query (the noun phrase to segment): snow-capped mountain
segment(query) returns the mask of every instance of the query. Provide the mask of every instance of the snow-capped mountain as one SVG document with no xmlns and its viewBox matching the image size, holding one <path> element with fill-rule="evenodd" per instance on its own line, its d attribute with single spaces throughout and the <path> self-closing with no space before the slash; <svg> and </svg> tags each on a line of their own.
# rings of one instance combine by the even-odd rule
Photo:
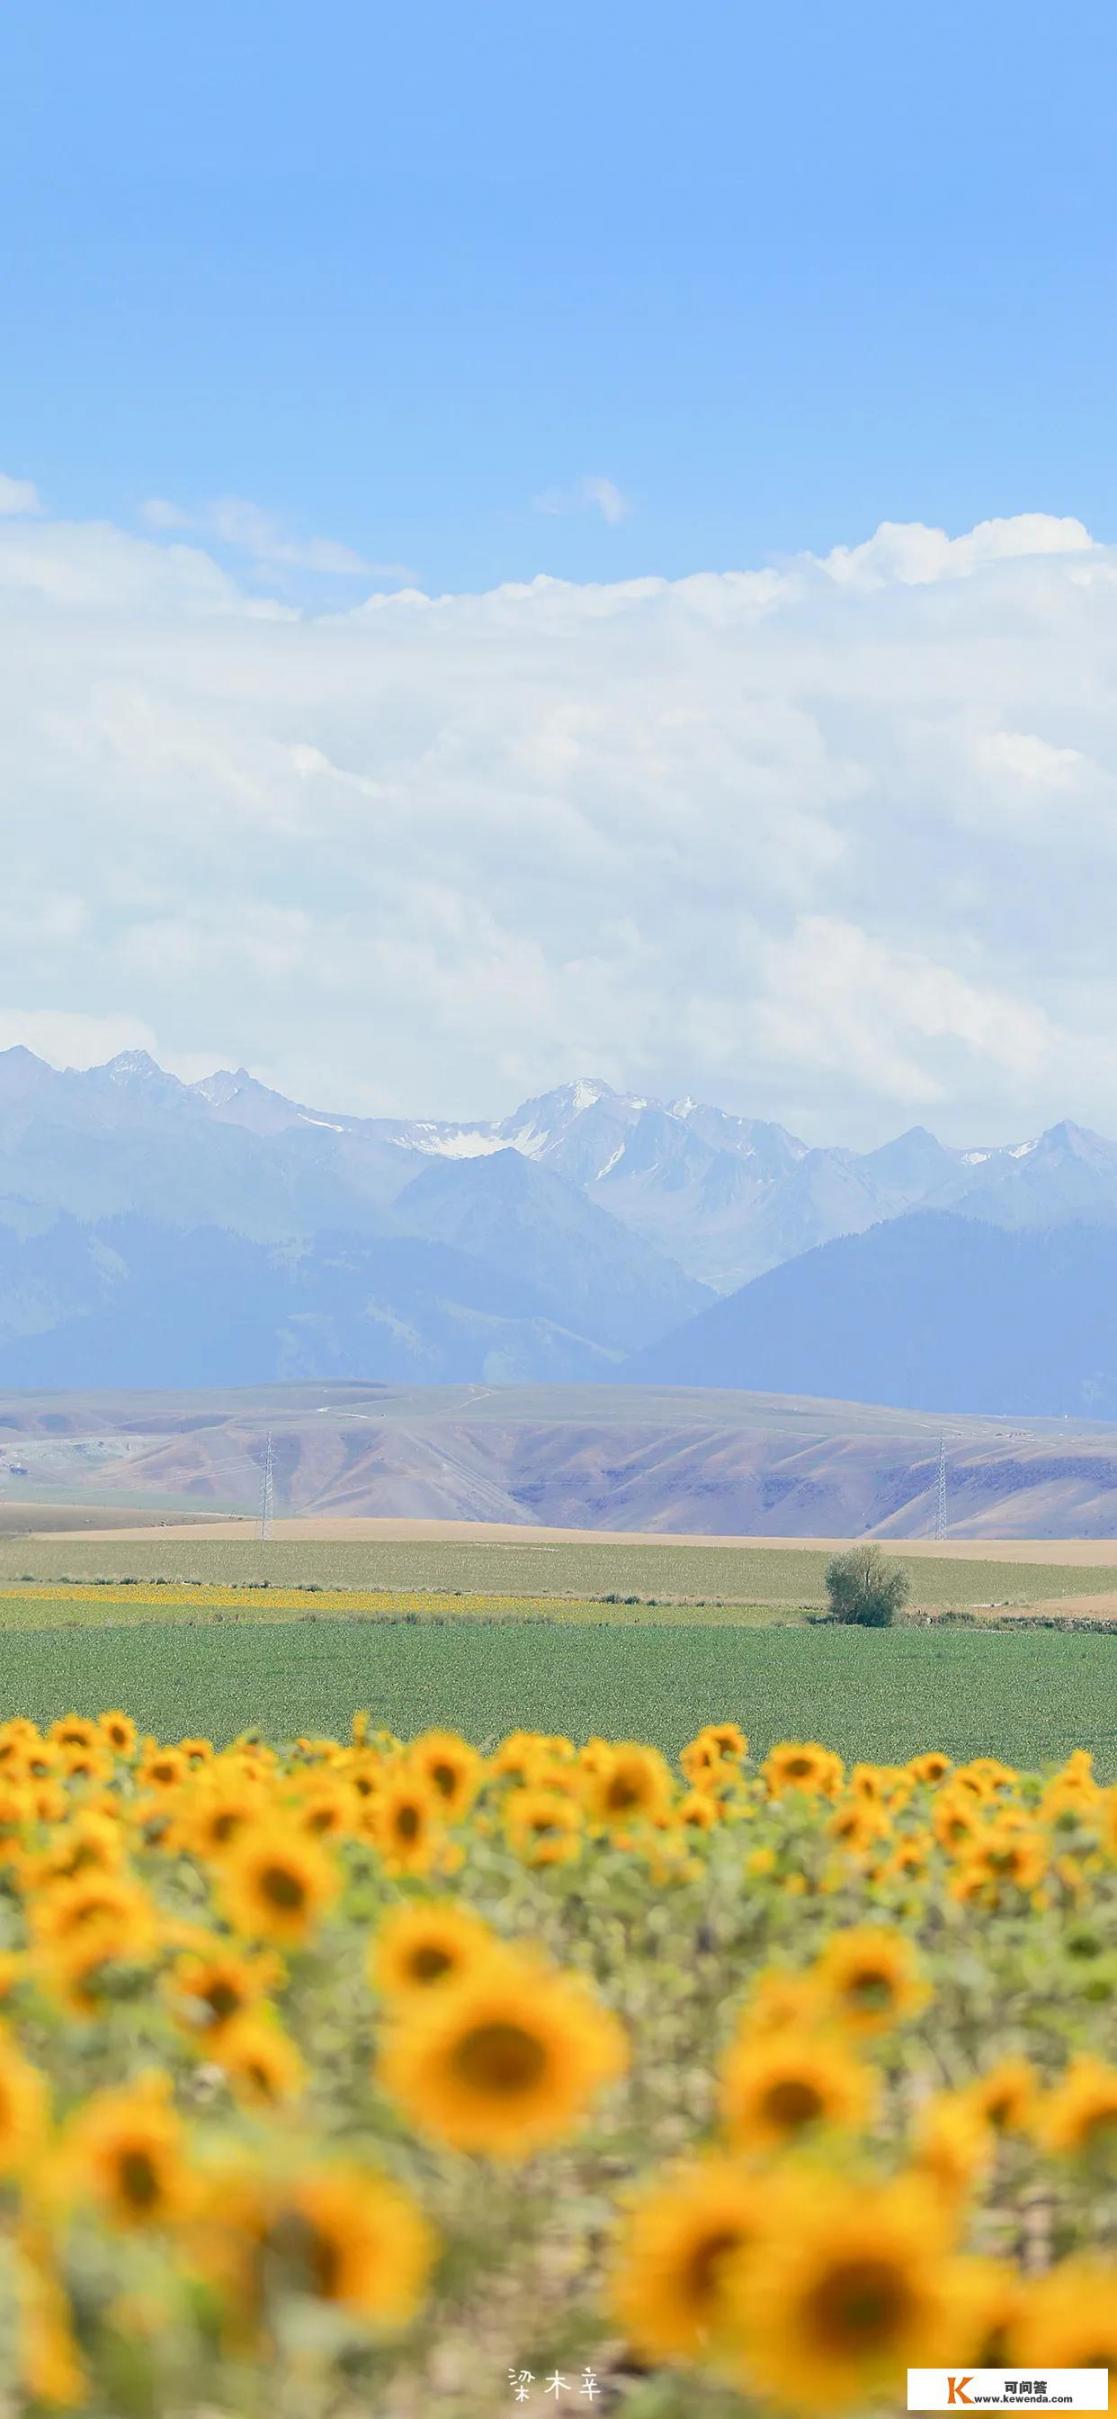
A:
<svg viewBox="0 0 1117 2419">
<path fill-rule="evenodd" d="M 186 1084 L 137 1051 L 87 1071 L 57 1070 L 19 1048 L 0 1053 L 0 1378 L 62 1382 L 128 1320 L 133 1383 L 144 1336 L 151 1340 L 151 1382 L 176 1383 L 176 1368 L 205 1369 L 207 1323 L 222 1340 L 213 1365 L 235 1376 L 235 1332 L 245 1334 L 245 1382 L 283 1370 L 422 1377 L 605 1376 L 726 1294 L 819 1245 L 927 1208 L 1009 1229 L 1117 1224 L 1117 1144 L 1067 1123 L 1027 1142 L 959 1150 L 917 1127 L 870 1153 L 810 1146 L 780 1126 L 688 1098 L 659 1101 L 585 1077 L 528 1100 L 498 1121 L 374 1119 L 290 1100 L 239 1068 Z M 163 1359 L 157 1363 L 153 1301 L 166 1298 Z M 264 1334 L 272 1336 L 270 1367 L 258 1366 Z M 174 1269 L 187 1292 L 175 1308 Z"/>
</svg>

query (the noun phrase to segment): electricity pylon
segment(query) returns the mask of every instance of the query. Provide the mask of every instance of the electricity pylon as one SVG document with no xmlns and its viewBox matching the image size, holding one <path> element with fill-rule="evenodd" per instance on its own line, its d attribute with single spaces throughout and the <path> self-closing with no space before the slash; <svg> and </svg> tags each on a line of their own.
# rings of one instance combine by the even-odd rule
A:
<svg viewBox="0 0 1117 2419">
<path fill-rule="evenodd" d="M 264 1540 L 271 1538 L 274 1509 L 273 1439 L 270 1431 L 267 1436 L 263 1469 L 257 1534 L 259 1539 Z"/>
</svg>

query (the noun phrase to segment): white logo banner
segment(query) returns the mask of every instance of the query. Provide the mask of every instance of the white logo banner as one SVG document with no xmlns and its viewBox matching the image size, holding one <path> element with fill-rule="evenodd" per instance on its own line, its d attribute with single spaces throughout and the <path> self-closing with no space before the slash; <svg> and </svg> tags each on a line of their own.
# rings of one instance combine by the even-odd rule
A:
<svg viewBox="0 0 1117 2419">
<path fill-rule="evenodd" d="M 1106 2369 L 1030 2368 L 1024 2370 L 964 2369 L 909 2369 L 907 2407 L 910 2414 L 974 2408 L 1022 2412 L 1067 2412 L 1105 2414 L 1109 2412 L 1109 2374 Z"/>
</svg>

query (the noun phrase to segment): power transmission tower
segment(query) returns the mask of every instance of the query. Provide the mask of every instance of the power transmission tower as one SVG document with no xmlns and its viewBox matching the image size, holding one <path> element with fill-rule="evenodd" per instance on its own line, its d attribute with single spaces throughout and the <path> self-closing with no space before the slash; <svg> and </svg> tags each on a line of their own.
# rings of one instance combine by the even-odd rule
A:
<svg viewBox="0 0 1117 2419">
<path fill-rule="evenodd" d="M 270 1431 L 267 1436 L 262 1478 L 258 1526 L 258 1538 L 264 1540 L 271 1538 L 274 1508 L 273 1439 Z"/>
<path fill-rule="evenodd" d="M 934 1534 L 936 1541 L 944 1540 L 946 1530 L 946 1443 L 945 1434 L 940 1435 L 938 1462 L 936 1506 Z"/>
</svg>

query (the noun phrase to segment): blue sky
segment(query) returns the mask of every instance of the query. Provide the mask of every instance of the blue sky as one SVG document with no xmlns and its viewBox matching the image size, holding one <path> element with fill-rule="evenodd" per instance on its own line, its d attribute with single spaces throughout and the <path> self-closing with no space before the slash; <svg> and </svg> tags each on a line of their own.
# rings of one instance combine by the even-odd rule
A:
<svg viewBox="0 0 1117 2419">
<path fill-rule="evenodd" d="M 372 1112 L 488 1116 L 577 1073 L 780 1118 L 812 1140 L 874 1144 L 918 1118 L 958 1143 L 1022 1139 L 1063 1115 L 1117 1132 L 1117 507 L 1114 434 L 1117 14 L 1097 5 L 706 0 L 374 5 L 368 0 L 10 0 L 0 16 L 3 381 L 0 385 L 0 1039 L 79 1066 L 139 1046 L 188 1077 L 238 1063 L 303 1100 Z"/>
<path fill-rule="evenodd" d="M 372 561 L 410 567 L 426 588 L 481 588 L 545 570 L 583 580 L 728 567 L 861 539 L 883 518 L 961 527 L 1024 510 L 1080 514 L 1101 537 L 1117 534 L 1113 432 L 1116 16 L 1107 6 L 936 0 L 934 6 L 633 0 L 386 6 L 360 0 L 8 1 L 0 41 L 6 111 L 5 204 L 3 461 L 62 513 L 129 520 L 146 498 L 248 497 L 299 532 L 338 537 Z M 581 483 L 610 480 L 627 506 L 608 521 Z"/>
</svg>

